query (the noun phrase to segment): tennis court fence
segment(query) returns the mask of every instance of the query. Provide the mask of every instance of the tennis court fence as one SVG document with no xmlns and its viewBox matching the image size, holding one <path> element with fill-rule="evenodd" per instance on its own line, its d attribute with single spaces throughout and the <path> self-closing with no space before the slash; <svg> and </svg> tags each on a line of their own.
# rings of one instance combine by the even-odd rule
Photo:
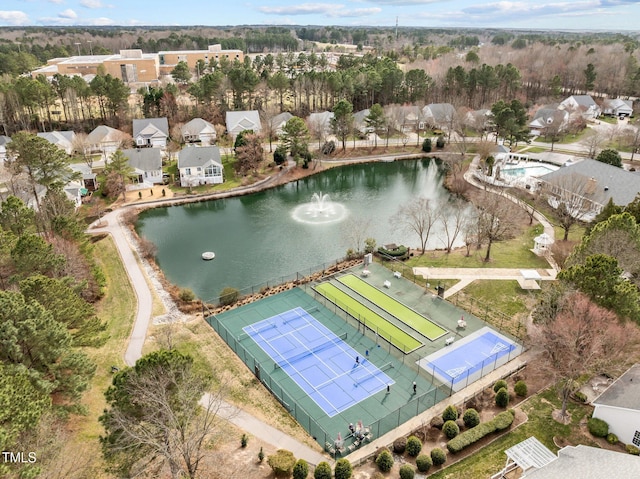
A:
<svg viewBox="0 0 640 479">
<path fill-rule="evenodd" d="M 320 425 L 318 420 L 293 398 L 274 376 L 278 375 L 282 376 L 281 370 L 272 366 L 266 367 L 257 360 L 245 345 L 246 341 L 236 338 L 218 317 L 212 314 L 205 319 L 262 383 L 296 420 L 322 447 L 328 442 L 332 443 L 336 439 Z M 444 385 L 434 384 L 430 389 L 421 394 L 414 397 L 407 403 L 368 426 L 374 437 L 379 437 L 394 429 L 448 397 L 451 391 Z M 381 369 L 387 371 L 392 369 L 392 364 L 387 364 Z"/>
</svg>

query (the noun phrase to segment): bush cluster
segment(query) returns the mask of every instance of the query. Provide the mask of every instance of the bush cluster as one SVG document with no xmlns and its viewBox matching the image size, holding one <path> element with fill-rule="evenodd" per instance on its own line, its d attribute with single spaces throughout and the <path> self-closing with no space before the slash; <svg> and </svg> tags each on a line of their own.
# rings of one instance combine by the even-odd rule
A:
<svg viewBox="0 0 640 479">
<path fill-rule="evenodd" d="M 431 427 L 439 429 L 443 429 L 442 428 L 444 424 L 444 421 L 441 416 L 436 416 L 431 419 L 430 424 Z"/>
<path fill-rule="evenodd" d="M 425 138 L 425 139 L 422 144 L 422 151 L 428 153 L 432 151 L 432 142 L 430 138 Z"/>
<path fill-rule="evenodd" d="M 438 466 L 444 464 L 446 461 L 446 455 L 445 451 L 440 448 L 435 448 L 431 451 L 430 455 L 434 466 Z"/>
<path fill-rule="evenodd" d="M 404 437 L 400 437 L 395 440 L 393 444 L 393 449 L 396 454 L 402 454 L 405 452 L 407 443 L 407 439 Z"/>
<path fill-rule="evenodd" d="M 389 472 L 393 466 L 394 462 L 393 458 L 389 450 L 383 450 L 378 456 L 375 462 L 381 472 Z"/>
<path fill-rule="evenodd" d="M 293 479 L 306 479 L 308 475 L 309 470 L 308 463 L 303 459 L 299 459 L 294 466 L 293 471 Z"/>
<path fill-rule="evenodd" d="M 593 417 L 589 419 L 587 424 L 589 432 L 596 437 L 603 437 L 603 438 L 607 436 L 609 432 L 609 428 L 608 423 L 600 419 Z"/>
<path fill-rule="evenodd" d="M 459 434 L 460 430 L 458 426 L 455 421 L 451 420 L 449 420 L 444 423 L 442 430 L 445 435 L 448 439 L 451 439 L 455 437 Z"/>
<path fill-rule="evenodd" d="M 452 453 L 456 453 L 468 446 L 474 443 L 488 435 L 496 431 L 507 429 L 513 422 L 516 411 L 510 410 L 499 414 L 490 421 L 480 424 L 473 428 L 463 432 L 448 442 L 447 445 L 448 450 Z"/>
<path fill-rule="evenodd" d="M 433 462 L 430 456 L 425 454 L 421 454 L 416 458 L 416 462 L 417 470 L 420 472 L 427 472 L 431 467 L 433 463 Z"/>
<path fill-rule="evenodd" d="M 497 406 L 505 408 L 508 406 L 509 402 L 509 394 L 506 388 L 500 388 L 497 392 L 495 398 L 495 402 Z"/>
<path fill-rule="evenodd" d="M 422 443 L 420 439 L 415 436 L 410 436 L 407 440 L 406 447 L 406 451 L 409 456 L 414 457 L 418 456 L 422 449 Z"/>
<path fill-rule="evenodd" d="M 626 450 L 629 454 L 636 455 L 640 455 L 640 448 L 639 448 L 632 444 L 627 444 L 626 446 Z"/>
<path fill-rule="evenodd" d="M 348 459 L 342 458 L 336 462 L 334 471 L 335 479 L 350 479 L 352 475 L 352 467 Z"/>
<path fill-rule="evenodd" d="M 585 403 L 587 402 L 587 398 L 586 394 L 585 394 L 580 391 L 578 391 L 574 393 L 575 398 L 579 401 L 583 403 Z"/>
<path fill-rule="evenodd" d="M 408 251 L 407 247 L 402 245 L 400 245 L 397 249 L 393 250 L 388 250 L 382 247 L 378 247 L 378 252 L 384 255 L 394 257 L 402 257 L 407 255 Z"/>
<path fill-rule="evenodd" d="M 612 434 L 614 433 L 609 433 L 606 438 L 608 443 L 612 444 L 612 445 L 616 444 L 619 440 L 617 436 L 618 435 Z"/>
<path fill-rule="evenodd" d="M 454 405 L 450 405 L 445 408 L 445 409 L 442 415 L 442 417 L 445 422 L 448 421 L 454 421 L 458 419 L 459 413 L 457 407 Z"/>
<path fill-rule="evenodd" d="M 528 392 L 528 390 L 527 386 L 525 382 L 521 380 L 520 380 L 516 382 L 514 386 L 514 390 L 515 394 L 519 397 L 526 397 Z"/>
<path fill-rule="evenodd" d="M 229 305 L 234 304 L 238 300 L 239 296 L 239 292 L 236 288 L 230 287 L 225 287 L 221 292 L 219 297 L 219 301 L 221 305 Z"/>
<path fill-rule="evenodd" d="M 408 464 L 404 464 L 404 465 L 400 467 L 399 473 L 400 479 L 413 479 L 415 474 L 415 470 L 412 466 Z"/>
<path fill-rule="evenodd" d="M 471 408 L 466 410 L 463 416 L 463 420 L 466 428 L 472 428 L 476 426 L 480 423 L 480 415 L 475 409 Z"/>
</svg>

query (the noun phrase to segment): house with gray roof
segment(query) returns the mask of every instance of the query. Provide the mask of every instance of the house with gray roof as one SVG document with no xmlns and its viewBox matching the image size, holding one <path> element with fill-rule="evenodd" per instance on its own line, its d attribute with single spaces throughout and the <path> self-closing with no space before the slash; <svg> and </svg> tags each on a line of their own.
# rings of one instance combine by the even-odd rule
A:
<svg viewBox="0 0 640 479">
<path fill-rule="evenodd" d="M 11 138 L 7 136 L 1 135 L 0 136 L 0 163 L 2 163 L 6 160 L 7 156 L 6 157 L 7 149 L 7 144 L 11 142 Z"/>
<path fill-rule="evenodd" d="M 257 110 L 251 110 L 247 111 L 226 111 L 226 126 L 228 135 L 235 139 L 240 132 L 250 130 L 257 134 L 261 132 L 262 128 L 259 114 Z"/>
<path fill-rule="evenodd" d="M 365 135 L 368 133 L 373 132 L 373 128 L 367 125 L 366 120 L 370 113 L 370 109 L 365 109 L 354 113 L 354 127 L 360 134 Z"/>
<path fill-rule="evenodd" d="M 441 129 L 446 129 L 450 128 L 452 122 L 456 115 L 456 111 L 452 104 L 448 103 L 441 103 L 437 104 L 429 104 L 422 109 L 422 114 L 425 122 L 430 126 Z"/>
<path fill-rule="evenodd" d="M 332 132 L 332 120 L 334 117 L 334 113 L 331 111 L 323 111 L 321 112 L 315 112 L 310 114 L 307 118 L 307 124 L 309 129 L 314 137 L 319 136 L 315 132 L 322 132 L 324 136 L 329 136 Z"/>
<path fill-rule="evenodd" d="M 530 130 L 532 135 L 544 135 L 552 131 L 555 133 L 561 133 L 566 130 L 569 124 L 569 111 L 557 109 L 557 105 L 548 105 L 538 109 L 529 125 Z"/>
<path fill-rule="evenodd" d="M 54 131 L 52 132 L 41 132 L 37 133 L 37 136 L 45 139 L 52 144 L 56 146 L 64 151 L 70 156 L 73 151 L 74 146 L 73 143 L 75 139 L 75 132 L 71 131 Z"/>
<path fill-rule="evenodd" d="M 293 116 L 290 112 L 284 112 L 275 116 L 268 120 L 272 131 L 275 135 L 279 136 L 283 134 L 283 129 L 286 124 Z"/>
<path fill-rule="evenodd" d="M 121 131 L 105 125 L 98 125 L 92 132 L 87 135 L 86 142 L 91 153 L 98 153 L 102 154 L 103 158 L 107 159 L 118 149 L 122 147 L 128 136 L 128 135 Z"/>
<path fill-rule="evenodd" d="M 180 151 L 178 155 L 178 167 L 180 178 L 180 184 L 184 187 L 191 187 L 206 184 L 218 184 L 223 183 L 223 167 L 219 148 L 215 146 L 202 147 L 188 146 Z"/>
<path fill-rule="evenodd" d="M 583 219 L 588 220 L 598 214 L 610 199 L 616 204 L 624 207 L 633 201 L 640 191 L 640 173 L 632 172 L 592 159 L 585 160 L 566 166 L 538 178 L 541 190 L 558 201 L 573 203 L 578 200 L 585 203 L 580 209 L 588 212 Z"/>
<path fill-rule="evenodd" d="M 624 100 L 617 98 L 619 99 L 605 99 L 603 103 L 602 109 L 602 113 L 606 115 L 616 116 L 621 117 L 629 117 L 633 115 L 633 100 Z"/>
<path fill-rule="evenodd" d="M 640 448 L 640 364 L 635 364 L 630 368 L 615 381 L 591 403 L 596 407 L 592 415 L 608 423 L 610 432 L 616 435 L 621 442 L 634 445 Z"/>
<path fill-rule="evenodd" d="M 560 109 L 569 111 L 570 114 L 578 114 L 586 120 L 592 120 L 600 116 L 601 112 L 601 108 L 597 104 L 590 95 L 573 95 L 562 101 L 558 107 Z"/>
<path fill-rule="evenodd" d="M 158 184 L 162 183 L 162 155 L 160 149 L 156 148 L 138 148 L 136 149 L 129 149 L 121 151 L 127 159 L 129 164 L 133 169 L 139 183 L 143 183 L 149 185 Z"/>
<path fill-rule="evenodd" d="M 182 126 L 181 130 L 182 138 L 185 143 L 198 143 L 203 146 L 209 146 L 214 144 L 217 136 L 214 125 L 207 121 L 201 118 L 195 118 Z"/>
<path fill-rule="evenodd" d="M 166 117 L 161 118 L 133 119 L 133 136 L 134 144 L 139 147 L 166 148 L 168 137 L 169 137 L 168 122 Z"/>
</svg>

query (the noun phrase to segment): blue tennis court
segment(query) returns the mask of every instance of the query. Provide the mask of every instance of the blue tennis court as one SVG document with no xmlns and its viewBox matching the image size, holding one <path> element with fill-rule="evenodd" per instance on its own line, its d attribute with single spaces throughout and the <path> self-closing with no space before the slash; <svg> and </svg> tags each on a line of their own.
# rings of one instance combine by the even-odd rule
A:
<svg viewBox="0 0 640 479">
<path fill-rule="evenodd" d="M 457 391 L 465 387 L 470 383 L 482 377 L 521 353 L 523 348 L 518 344 L 488 327 L 483 327 L 478 331 L 450 345 L 445 348 L 418 361 L 419 365 L 444 383 L 451 385 L 452 389 Z"/>
<path fill-rule="evenodd" d="M 303 308 L 298 307 L 244 327 L 243 331 L 256 342 L 261 349 L 275 362 L 274 367 L 284 370 L 295 382 L 329 417 L 333 417 L 361 401 L 382 390 L 395 382 L 384 372 L 387 366 L 378 367 L 369 361 L 363 353 L 355 350 L 344 341 L 345 337 L 338 337 Z"/>
</svg>

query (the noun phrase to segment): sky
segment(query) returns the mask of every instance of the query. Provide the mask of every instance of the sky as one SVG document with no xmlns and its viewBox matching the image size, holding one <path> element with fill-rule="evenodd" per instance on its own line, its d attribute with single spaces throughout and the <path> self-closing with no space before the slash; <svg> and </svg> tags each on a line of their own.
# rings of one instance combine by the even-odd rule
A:
<svg viewBox="0 0 640 479">
<path fill-rule="evenodd" d="M 187 26 L 196 25 L 218 26 L 237 25 L 297 25 L 394 26 L 397 18 L 400 26 L 501 28 L 568 30 L 640 31 L 640 0 L 383 0 L 322 0 L 316 1 L 294 0 L 240 0 L 231 3 L 225 0 L 0 0 L 0 26 L 34 26 L 165 25 Z"/>
</svg>

